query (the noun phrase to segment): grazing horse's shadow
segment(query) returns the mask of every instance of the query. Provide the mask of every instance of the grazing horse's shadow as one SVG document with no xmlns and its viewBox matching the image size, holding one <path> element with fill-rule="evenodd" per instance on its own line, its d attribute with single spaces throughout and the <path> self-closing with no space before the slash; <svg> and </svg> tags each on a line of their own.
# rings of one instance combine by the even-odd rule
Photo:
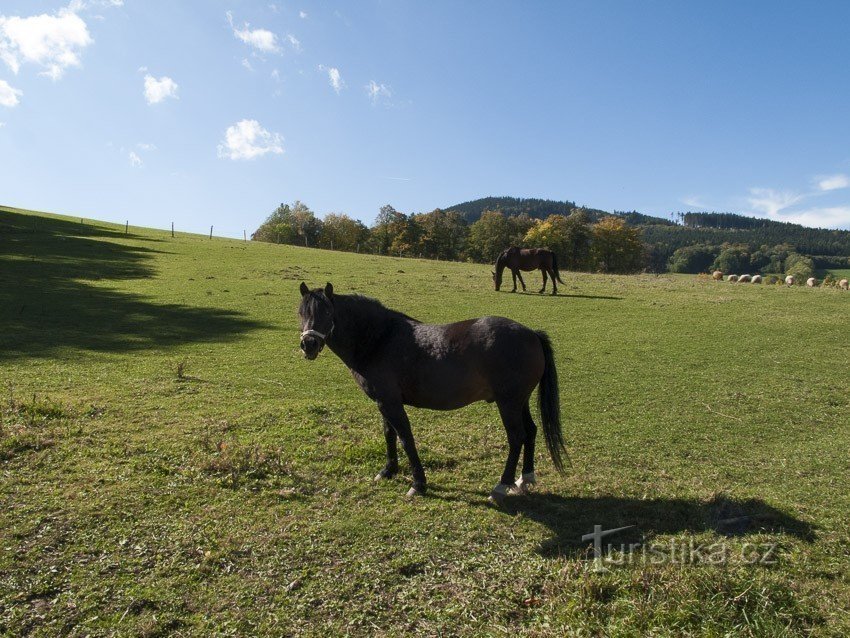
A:
<svg viewBox="0 0 850 638">
<path fill-rule="evenodd" d="M 603 541 L 617 545 L 650 541 L 654 536 L 667 534 L 713 532 L 729 537 L 763 533 L 789 535 L 807 542 L 815 541 L 815 529 L 813 525 L 775 508 L 758 499 L 741 500 L 718 496 L 710 501 L 672 498 L 644 499 L 612 496 L 588 497 L 568 497 L 551 494 L 534 494 L 508 497 L 500 508 L 507 516 L 521 515 L 547 527 L 552 536 L 543 540 L 536 551 L 547 559 L 561 556 L 586 557 L 591 544 L 581 537 L 594 531 L 594 525 L 601 525 L 604 530 L 630 526 L 634 527 Z M 459 498 L 473 505 L 485 506 L 483 497 L 469 494 L 470 498 Z M 436 497 L 454 501 L 457 497 L 437 490 Z"/>
<path fill-rule="evenodd" d="M 624 297 L 598 295 L 572 294 L 559 292 L 555 295 L 545 295 L 537 292 L 523 291 L 518 291 L 518 294 L 549 299 L 567 298 L 584 299 L 607 300 L 623 300 Z M 508 290 L 500 291 L 508 294 L 517 294 Z"/>
</svg>

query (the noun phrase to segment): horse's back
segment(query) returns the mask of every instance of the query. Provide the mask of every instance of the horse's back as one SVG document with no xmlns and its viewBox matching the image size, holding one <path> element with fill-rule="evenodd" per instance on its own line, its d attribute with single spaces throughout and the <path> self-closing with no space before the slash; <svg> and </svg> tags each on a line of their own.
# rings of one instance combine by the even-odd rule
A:
<svg viewBox="0 0 850 638">
<path fill-rule="evenodd" d="M 529 394 L 539 381 L 545 365 L 542 345 L 536 333 L 528 327 L 503 317 L 487 316 L 449 324 L 418 324 L 414 326 L 414 335 L 419 352 L 414 369 L 404 372 L 407 379 L 405 394 L 412 405 L 442 409 L 451 409 L 480 400 L 492 401 L 508 393 Z"/>
</svg>

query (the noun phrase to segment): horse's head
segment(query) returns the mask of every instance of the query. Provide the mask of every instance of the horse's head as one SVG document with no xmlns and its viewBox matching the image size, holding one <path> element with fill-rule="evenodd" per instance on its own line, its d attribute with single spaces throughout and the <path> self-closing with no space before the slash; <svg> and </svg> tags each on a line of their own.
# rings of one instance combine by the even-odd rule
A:
<svg viewBox="0 0 850 638">
<path fill-rule="evenodd" d="M 502 281 L 502 276 L 504 268 L 504 253 L 497 258 L 495 266 L 495 271 L 491 271 L 492 277 L 494 284 L 495 290 L 499 292 Z"/>
<path fill-rule="evenodd" d="M 333 286 L 328 282 L 324 289 L 318 289 L 311 291 L 303 281 L 300 286 L 300 290 L 302 297 L 298 312 L 301 324 L 301 334 L 300 347 L 305 357 L 310 360 L 316 359 L 334 328 L 334 317 Z"/>
</svg>

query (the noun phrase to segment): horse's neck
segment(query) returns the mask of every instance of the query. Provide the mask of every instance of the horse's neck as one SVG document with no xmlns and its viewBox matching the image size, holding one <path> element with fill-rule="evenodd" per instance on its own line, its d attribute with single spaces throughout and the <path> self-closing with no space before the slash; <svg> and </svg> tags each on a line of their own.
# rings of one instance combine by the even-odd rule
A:
<svg viewBox="0 0 850 638">
<path fill-rule="evenodd" d="M 327 341 L 327 345 L 350 368 L 357 368 L 359 363 L 368 357 L 386 335 L 396 317 L 394 313 L 370 301 L 347 295 L 337 295 L 334 299 L 335 308 L 334 331 Z"/>
</svg>

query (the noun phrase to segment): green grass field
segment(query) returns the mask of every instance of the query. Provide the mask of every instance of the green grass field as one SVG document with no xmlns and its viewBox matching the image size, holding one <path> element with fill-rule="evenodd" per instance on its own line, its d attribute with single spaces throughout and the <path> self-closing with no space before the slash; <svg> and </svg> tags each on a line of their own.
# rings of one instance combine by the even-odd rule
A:
<svg viewBox="0 0 850 638">
<path fill-rule="evenodd" d="M 493 292 L 488 266 L 355 255 L 152 231 L 0 208 L 0 636 L 499 635 L 544 636 L 842 636 L 850 633 L 850 530 L 848 392 L 850 294 L 836 289 L 726 284 L 689 276 L 614 276 L 567 273 L 560 297 Z M 570 458 L 566 475 L 558 475 L 538 444 L 538 490 L 528 497 L 511 497 L 503 510 L 486 506 L 486 496 L 502 471 L 507 443 L 494 406 L 480 403 L 455 412 L 409 411 L 429 481 L 429 497 L 407 500 L 408 466 L 394 480 L 375 485 L 371 479 L 385 461 L 379 415 L 338 359 L 326 349 L 314 363 L 300 358 L 297 307 L 301 280 L 315 287 L 331 280 L 338 293 L 361 292 L 427 322 L 445 322 L 488 314 L 501 314 L 551 334 L 561 380 L 562 415 Z M 595 571 L 591 544 L 580 539 L 596 526 L 636 526 L 616 537 L 604 571 Z M 679 551 L 648 555 L 652 543 Z M 766 564 L 752 561 L 774 545 Z M 535 291 L 541 280 L 533 273 L 525 279 Z"/>
</svg>

